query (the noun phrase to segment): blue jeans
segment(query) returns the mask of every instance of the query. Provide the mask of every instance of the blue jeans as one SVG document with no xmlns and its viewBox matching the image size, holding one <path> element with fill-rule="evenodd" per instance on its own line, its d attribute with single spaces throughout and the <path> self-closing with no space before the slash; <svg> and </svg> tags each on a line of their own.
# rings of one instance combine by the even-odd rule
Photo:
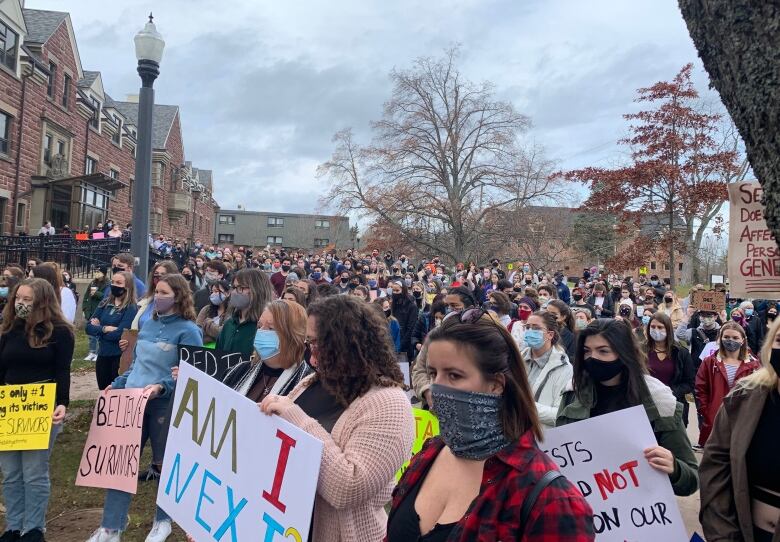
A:
<svg viewBox="0 0 780 542">
<path fill-rule="evenodd" d="M 99 339 L 95 336 L 90 335 L 88 336 L 89 342 L 89 352 L 92 353 L 97 353 L 98 351 L 98 345 Z"/>
<path fill-rule="evenodd" d="M 49 472 L 49 461 L 52 448 L 56 438 L 62 429 L 62 424 L 52 426 L 48 449 L 42 450 L 0 452 L 0 467 L 3 473 L 3 492 L 6 508 L 6 530 L 11 530 L 25 532 L 35 529 L 45 530 L 45 517 L 51 490 Z"/>
<path fill-rule="evenodd" d="M 141 454 L 147 442 L 151 440 L 153 456 L 152 462 L 161 466 L 163 460 L 170 418 L 169 409 L 172 397 L 158 398 L 148 401 L 145 409 L 141 441 Z M 106 529 L 123 531 L 127 527 L 128 513 L 133 494 L 117 490 L 107 489 L 105 497 L 103 515 L 101 526 Z M 171 519 L 161 508 L 157 507 L 155 517 L 156 521 Z"/>
</svg>

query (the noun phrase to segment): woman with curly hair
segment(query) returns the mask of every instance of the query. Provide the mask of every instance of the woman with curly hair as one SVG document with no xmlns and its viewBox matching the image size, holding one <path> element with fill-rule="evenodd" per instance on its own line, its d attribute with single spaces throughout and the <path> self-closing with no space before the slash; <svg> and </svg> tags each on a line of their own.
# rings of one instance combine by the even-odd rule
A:
<svg viewBox="0 0 780 542">
<path fill-rule="evenodd" d="M 153 468 L 159 472 L 164 457 L 167 432 L 169 406 L 174 388 L 172 369 L 179 362 L 177 346 L 181 344 L 202 346 L 202 334 L 195 322 L 196 317 L 192 297 L 187 280 L 179 274 L 170 274 L 160 277 L 155 287 L 152 318 L 141 327 L 134 352 L 134 359 L 128 371 L 117 377 L 106 390 L 115 389 L 141 388 L 150 392 L 144 415 L 141 442 L 142 451 L 147 441 L 151 439 Z M 119 542 L 122 531 L 127 527 L 128 513 L 132 498 L 131 493 L 108 488 L 105 498 L 101 526 L 93 533 L 88 542 Z M 168 515 L 158 506 L 152 528 L 147 540 L 165 540 L 171 532 L 171 521 Z"/>
<path fill-rule="evenodd" d="M 409 402 L 403 390 L 403 379 L 389 335 L 387 324 L 374 307 L 351 296 L 332 296 L 316 302 L 308 307 L 307 340 L 312 353 L 311 363 L 316 369 L 315 374 L 303 380 L 288 396 L 270 395 L 261 403 L 261 410 L 267 414 L 277 414 L 322 441 L 324 446 L 314 509 L 311 539 L 320 542 L 378 542 L 385 536 L 387 517 L 384 506 L 389 500 L 394 483 L 394 475 L 408 458 L 414 436 L 414 422 Z"/>
</svg>

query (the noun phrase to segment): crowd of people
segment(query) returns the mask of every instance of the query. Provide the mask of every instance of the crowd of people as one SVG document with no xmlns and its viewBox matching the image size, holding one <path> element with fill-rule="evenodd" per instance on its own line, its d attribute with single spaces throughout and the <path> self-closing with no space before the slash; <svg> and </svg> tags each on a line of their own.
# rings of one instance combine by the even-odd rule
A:
<svg viewBox="0 0 780 542">
<path fill-rule="evenodd" d="M 537 445 L 544 430 L 636 406 L 643 406 L 658 443 L 643 451 L 648 465 L 667 476 L 676 496 L 702 491 L 701 523 L 708 540 L 779 540 L 780 472 L 776 458 L 780 419 L 780 321 L 775 300 L 731 300 L 719 311 L 697 310 L 690 295 L 682 299 L 657 276 L 622 277 L 593 267 L 576 276 L 534 269 L 528 262 L 505 267 L 497 258 L 482 266 L 469 262 L 447 265 L 439 256 L 414 262 L 404 254 L 353 251 L 324 253 L 206 246 L 198 242 L 188 251 L 176 246 L 143 277 L 136 275 L 132 254 L 116 254 L 109 268 L 98 268 L 80 303 L 99 389 L 145 388 L 150 394 L 143 425 L 142 446 L 151 441 L 152 462 L 138 477 L 146 481 L 160 478 L 170 406 L 178 374 L 176 345 L 185 344 L 243 353 L 245 361 L 228 371 L 222 383 L 257 403 L 262 412 L 282 417 L 324 442 L 310 541 L 472 541 L 505 540 L 581 542 L 595 540 L 592 511 L 584 497 Z M 9 264 L 3 272 L 0 293 L 4 306 L 0 331 L 0 384 L 57 382 L 57 403 L 49 451 L 0 452 L 7 526 L 0 542 L 42 541 L 49 493 L 48 460 L 67 411 L 77 294 L 68 274 L 52 263 L 30 260 L 26 269 Z M 106 490 L 102 522 L 87 542 L 119 542 L 126 527 L 132 494 Z M 414 436 L 413 405 L 435 412 L 442 434 L 428 440 L 396 485 L 394 475 L 408 458 Z M 146 542 L 162 542 L 171 535 L 172 520 L 158 507 Z M 119 358 L 129 347 L 124 330 L 138 330 L 131 366 L 120 375 Z M 687 437 L 690 410 L 694 410 L 701 437 L 693 446 Z"/>
</svg>

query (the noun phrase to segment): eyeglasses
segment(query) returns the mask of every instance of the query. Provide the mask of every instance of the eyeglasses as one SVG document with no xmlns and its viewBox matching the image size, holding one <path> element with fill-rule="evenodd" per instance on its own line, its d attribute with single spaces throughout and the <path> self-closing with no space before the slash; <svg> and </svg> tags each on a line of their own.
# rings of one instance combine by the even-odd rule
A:
<svg viewBox="0 0 780 542">
<path fill-rule="evenodd" d="M 249 294 L 251 290 L 251 288 L 246 286 L 241 286 L 233 284 L 233 290 L 238 292 L 242 294 Z"/>
</svg>

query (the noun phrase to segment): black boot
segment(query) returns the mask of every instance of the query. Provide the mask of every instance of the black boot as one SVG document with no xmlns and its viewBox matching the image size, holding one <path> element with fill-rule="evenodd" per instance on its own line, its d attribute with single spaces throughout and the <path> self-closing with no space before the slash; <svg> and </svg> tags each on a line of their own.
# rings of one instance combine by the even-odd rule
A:
<svg viewBox="0 0 780 542">
<path fill-rule="evenodd" d="M 20 531 L 14 530 L 8 530 L 0 536 L 0 542 L 16 542 L 20 540 L 21 535 Z"/>
<path fill-rule="evenodd" d="M 44 537 L 42 530 L 38 529 L 32 529 L 24 534 L 19 538 L 19 542 L 45 542 Z"/>
</svg>

